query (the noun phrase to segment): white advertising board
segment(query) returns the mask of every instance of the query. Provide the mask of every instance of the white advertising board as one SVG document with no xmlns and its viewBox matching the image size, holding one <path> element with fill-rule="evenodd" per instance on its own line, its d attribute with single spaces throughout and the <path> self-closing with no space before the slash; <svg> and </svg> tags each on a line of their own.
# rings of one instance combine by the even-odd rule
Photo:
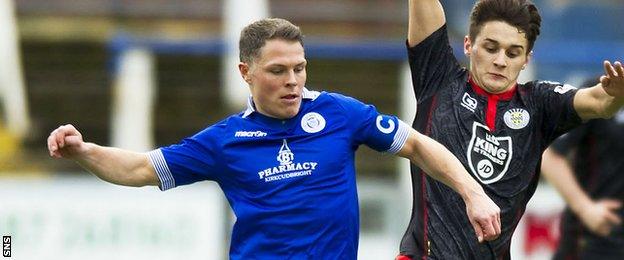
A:
<svg viewBox="0 0 624 260">
<path fill-rule="evenodd" d="M 224 259 L 228 249 L 225 232 L 226 206 L 221 192 L 216 184 L 207 182 L 199 183 L 162 192 L 155 187 L 134 188 L 117 186 L 100 181 L 93 177 L 39 180 L 0 179 L 0 236 L 11 236 L 11 259 L 62 259 L 66 260 L 79 259 L 143 259 L 147 260 L 164 259 Z"/>
</svg>

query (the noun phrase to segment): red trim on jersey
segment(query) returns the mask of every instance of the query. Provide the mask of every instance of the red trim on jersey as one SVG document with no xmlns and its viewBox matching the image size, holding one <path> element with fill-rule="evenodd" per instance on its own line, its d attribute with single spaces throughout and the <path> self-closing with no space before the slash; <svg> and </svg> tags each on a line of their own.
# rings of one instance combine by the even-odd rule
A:
<svg viewBox="0 0 624 260">
<path fill-rule="evenodd" d="M 597 179 L 599 174 L 598 170 L 599 170 L 598 164 L 599 164 L 598 152 L 596 150 L 597 146 L 595 136 L 590 136 L 588 140 L 588 145 L 589 149 L 588 156 L 589 175 L 587 179 L 588 183 L 587 184 L 587 190 L 592 192 L 597 190 L 597 183 L 598 183 Z"/>
<path fill-rule="evenodd" d="M 421 189 L 422 197 L 421 203 L 423 210 L 422 209 L 423 215 L 423 250 L 422 259 L 425 260 L 427 259 L 429 249 L 428 246 L 428 232 L 427 228 L 428 216 L 427 197 L 426 186 L 426 178 L 424 170 L 421 169 Z M 431 123 L 433 116 L 434 108 L 437 100 L 437 96 L 433 96 L 432 99 L 431 104 L 429 107 L 427 123 L 427 126 L 425 130 L 425 135 L 429 136 L 431 132 Z"/>
<path fill-rule="evenodd" d="M 410 257 L 405 255 L 399 255 L 394 259 L 397 260 L 414 260 Z"/>
<path fill-rule="evenodd" d="M 487 97 L 486 119 L 486 123 L 491 132 L 495 132 L 495 121 L 497 110 L 497 104 L 499 100 L 507 101 L 511 100 L 515 93 L 517 88 L 516 89 L 517 84 L 514 84 L 511 89 L 505 92 L 498 94 L 493 94 L 486 91 L 482 88 L 473 80 L 471 76 L 469 76 L 468 80 L 474 91 L 479 95 Z"/>
<path fill-rule="evenodd" d="M 422 181 L 421 182 L 422 198 L 423 216 L 424 214 L 423 221 L 423 249 L 422 260 L 427 260 L 426 259 L 428 255 L 428 249 L 429 251 L 427 240 L 428 240 L 427 227 L 428 217 L 428 213 L 426 201 L 426 177 L 423 170 L 421 174 Z"/>
</svg>

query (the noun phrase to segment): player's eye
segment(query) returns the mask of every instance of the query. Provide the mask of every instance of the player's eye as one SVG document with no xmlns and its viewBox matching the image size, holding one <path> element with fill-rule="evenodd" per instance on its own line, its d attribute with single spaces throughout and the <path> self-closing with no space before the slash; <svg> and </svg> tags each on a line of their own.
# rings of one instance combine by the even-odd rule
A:
<svg viewBox="0 0 624 260">
<path fill-rule="evenodd" d="M 507 52 L 507 56 L 510 58 L 514 58 L 520 55 L 518 51 L 509 51 L 511 52 Z"/>
<path fill-rule="evenodd" d="M 485 48 L 487 52 L 491 53 L 495 53 L 497 52 L 497 48 L 492 47 L 488 47 L 486 46 Z"/>
</svg>

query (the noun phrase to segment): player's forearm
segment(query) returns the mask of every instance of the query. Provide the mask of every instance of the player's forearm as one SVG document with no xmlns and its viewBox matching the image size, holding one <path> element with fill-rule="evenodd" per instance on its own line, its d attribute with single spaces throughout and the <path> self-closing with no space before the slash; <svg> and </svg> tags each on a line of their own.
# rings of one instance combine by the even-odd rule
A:
<svg viewBox="0 0 624 260">
<path fill-rule="evenodd" d="M 606 116 L 602 118 L 612 118 L 624 105 L 624 98 L 616 98 L 609 96 L 605 101 L 605 108 L 603 114 Z"/>
<path fill-rule="evenodd" d="M 419 133 L 415 133 L 418 137 L 410 140 L 416 143 L 413 144 L 414 150 L 410 159 L 415 164 L 425 171 L 428 175 L 450 187 L 457 192 L 466 200 L 468 200 L 476 195 L 480 196 L 485 195 L 483 188 L 472 178 L 461 163 L 449 150 L 439 143 L 428 137 Z"/>
<path fill-rule="evenodd" d="M 546 180 L 556 189 L 575 214 L 579 214 L 583 209 L 587 208 L 587 205 L 592 203 L 591 199 L 588 196 L 582 189 L 574 177 L 572 168 L 564 157 L 560 155 L 548 148 L 543 155 L 541 168 L 541 172 Z"/>
<path fill-rule="evenodd" d="M 86 152 L 80 156 L 75 157 L 74 160 L 85 169 L 92 173 L 102 180 L 119 185 L 132 186 L 159 185 L 146 154 L 132 152 L 116 148 L 100 146 L 92 143 L 86 143 L 87 147 Z"/>
<path fill-rule="evenodd" d="M 614 116 L 624 104 L 624 98 L 616 98 L 606 93 L 601 85 L 599 84 L 593 87 L 579 90 L 575 96 L 574 103 L 575 108 L 580 117 L 584 120 L 588 120 L 598 118 L 610 118 Z"/>
<path fill-rule="evenodd" d="M 444 12 L 441 3 L 437 0 L 410 0 L 409 5 L 408 39 L 409 46 L 413 46 L 419 43 L 432 33 L 441 27 L 445 22 Z"/>
</svg>

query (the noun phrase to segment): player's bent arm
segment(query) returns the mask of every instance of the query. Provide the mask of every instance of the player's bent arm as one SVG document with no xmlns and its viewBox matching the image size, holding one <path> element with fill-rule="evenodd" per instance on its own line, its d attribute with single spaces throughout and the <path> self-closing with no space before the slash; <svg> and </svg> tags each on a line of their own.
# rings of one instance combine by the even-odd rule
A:
<svg viewBox="0 0 624 260">
<path fill-rule="evenodd" d="M 84 168 L 103 180 L 116 184 L 130 186 L 159 185 L 159 180 L 146 154 L 132 152 L 116 148 L 107 147 L 103 147 L 93 143 L 84 142 L 81 133 L 71 124 L 63 125 L 52 131 L 47 140 L 47 147 L 52 158 L 64 158 L 74 160 Z"/>
<path fill-rule="evenodd" d="M 483 189 L 466 171 L 462 164 L 456 159 L 454 155 L 438 142 L 414 130 L 411 130 L 405 144 L 397 155 L 407 158 L 413 163 L 418 166 L 428 174 L 435 179 L 442 182 L 452 188 L 462 196 L 469 194 L 479 193 L 483 193 Z"/>
<path fill-rule="evenodd" d="M 427 37 L 444 25 L 446 21 L 443 8 L 439 0 L 409 0 L 408 41 L 409 46 L 412 47 L 423 41 Z"/>
<path fill-rule="evenodd" d="M 561 195 L 572 210 L 577 215 L 584 210 L 591 204 L 591 200 L 587 194 L 582 189 L 576 180 L 573 174 L 573 170 L 564 156 L 557 153 L 551 148 L 547 148 L 544 152 L 542 156 L 541 172 L 544 177 Z"/>
<path fill-rule="evenodd" d="M 561 195 L 574 213 L 590 231 L 601 236 L 608 236 L 612 228 L 620 224 L 621 220 L 617 215 L 617 211 L 621 206 L 621 202 L 609 199 L 605 199 L 597 201 L 592 200 L 584 190 L 580 186 L 573 174 L 573 169 L 565 157 L 548 147 L 542 156 L 541 172 L 546 179 Z"/>
<path fill-rule="evenodd" d="M 147 154 L 134 152 L 112 147 L 105 147 L 90 143 L 85 143 L 86 147 L 85 152 L 80 156 L 75 157 L 74 160 L 84 168 L 103 180 L 115 184 L 127 186 L 139 187 L 148 185 L 159 186 L 159 180 L 155 171 L 149 160 Z"/>
<path fill-rule="evenodd" d="M 501 231 L 500 222 L 500 209 L 486 194 L 483 189 L 471 176 L 456 157 L 442 145 L 434 140 L 411 129 L 405 144 L 397 155 L 407 158 L 413 163 L 418 166 L 430 176 L 450 187 L 461 195 L 466 205 L 467 214 L 480 242 L 483 240 L 492 240 L 498 237 Z"/>
<path fill-rule="evenodd" d="M 600 79 L 600 83 L 593 87 L 586 89 L 582 89 L 577 92 L 574 98 L 574 108 L 583 120 L 587 120 L 597 118 L 611 118 L 624 104 L 624 67 L 621 62 L 617 61 L 612 65 L 609 61 L 604 61 L 604 66 L 605 74 Z"/>
<path fill-rule="evenodd" d="M 587 120 L 599 118 L 612 118 L 624 104 L 624 98 L 616 98 L 608 94 L 604 89 L 600 83 L 594 87 L 578 90 L 574 98 L 574 107 L 580 118 L 585 121 Z"/>
</svg>

